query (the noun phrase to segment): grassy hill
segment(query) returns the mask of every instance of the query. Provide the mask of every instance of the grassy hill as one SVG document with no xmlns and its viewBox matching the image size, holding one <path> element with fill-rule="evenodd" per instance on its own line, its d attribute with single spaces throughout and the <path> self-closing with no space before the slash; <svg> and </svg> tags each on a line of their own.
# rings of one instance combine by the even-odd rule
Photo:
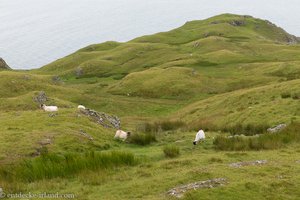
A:
<svg viewBox="0 0 300 200">
<path fill-rule="evenodd" d="M 300 195 L 297 187 L 299 183 L 299 143 L 300 103 L 300 47 L 298 38 L 290 34 L 268 21 L 246 16 L 224 14 L 204 20 L 188 22 L 181 27 L 170 31 L 142 37 L 122 43 L 112 41 L 91 45 L 45 66 L 39 69 L 24 71 L 0 70 L 0 185 L 6 193 L 13 192 L 49 192 L 74 193 L 78 199 L 174 199 L 166 194 L 168 190 L 179 185 L 223 177 L 227 179 L 228 184 L 218 188 L 189 191 L 182 199 L 243 199 L 246 195 L 250 199 L 296 199 Z M 103 127 L 77 109 L 77 104 L 82 104 L 91 109 L 120 117 L 122 129 L 132 131 L 134 136 L 128 143 L 114 140 L 115 129 Z M 232 127 L 248 127 L 253 127 L 255 134 L 264 133 L 263 137 L 231 140 L 226 139 Z M 43 90 L 48 98 L 46 105 L 57 105 L 60 111 L 54 115 L 41 111 L 39 103 L 33 99 Z M 249 166 L 238 169 L 231 169 L 230 163 L 253 160 L 269 160 L 265 166 Z M 206 142 L 194 147 L 192 143 L 196 130 L 201 128 L 206 130 L 207 138 Z M 282 123 L 288 124 L 288 128 L 281 134 L 270 135 L 261 130 Z M 178 149 L 180 153 L 176 158 L 165 157 L 162 150 L 171 144 L 171 149 Z M 225 144 L 234 146 L 231 150 Z"/>
</svg>

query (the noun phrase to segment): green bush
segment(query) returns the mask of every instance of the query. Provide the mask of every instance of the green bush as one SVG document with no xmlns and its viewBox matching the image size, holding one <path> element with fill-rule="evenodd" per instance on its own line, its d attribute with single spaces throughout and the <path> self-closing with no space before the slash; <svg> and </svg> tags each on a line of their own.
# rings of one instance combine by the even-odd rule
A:
<svg viewBox="0 0 300 200">
<path fill-rule="evenodd" d="M 154 134 L 150 133 L 145 134 L 143 133 L 140 133 L 136 134 L 132 134 L 128 139 L 129 143 L 140 145 L 144 146 L 149 144 L 153 142 L 156 142 L 156 136 Z"/>
<path fill-rule="evenodd" d="M 222 136 L 217 136 L 213 143 L 214 144 L 216 149 L 219 150 L 228 150 L 232 151 L 249 150 L 275 149 L 283 147 L 288 144 L 296 142 L 300 142 L 300 136 L 299 131 L 300 127 L 300 123 L 293 123 L 288 126 L 288 127 L 281 131 L 276 133 L 266 133 L 261 135 L 257 137 L 233 137 L 229 138 Z"/>
<path fill-rule="evenodd" d="M 167 145 L 169 146 L 165 146 L 163 149 L 163 150 L 165 157 L 172 158 L 179 156 L 180 152 L 179 148 L 177 146 L 173 145 Z"/>
</svg>

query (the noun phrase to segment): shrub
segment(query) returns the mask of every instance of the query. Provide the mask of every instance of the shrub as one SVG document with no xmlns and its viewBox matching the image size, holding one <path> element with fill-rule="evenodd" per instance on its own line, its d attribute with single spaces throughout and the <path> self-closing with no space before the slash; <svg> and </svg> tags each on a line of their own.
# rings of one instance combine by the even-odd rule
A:
<svg viewBox="0 0 300 200">
<path fill-rule="evenodd" d="M 221 150 L 229 150 L 233 151 L 248 150 L 275 149 L 283 147 L 288 144 L 296 142 L 300 142 L 300 136 L 299 131 L 300 127 L 300 123 L 293 123 L 288 126 L 288 127 L 281 131 L 276 133 L 267 133 L 263 134 L 258 137 L 237 137 L 227 138 L 223 136 L 219 136 L 214 140 L 213 144 L 214 144 L 216 149 Z"/>
<path fill-rule="evenodd" d="M 283 92 L 282 94 L 281 92 L 281 97 L 284 98 L 290 98 L 291 97 L 291 93 L 289 92 Z"/>
<path fill-rule="evenodd" d="M 76 154 L 72 153 L 64 154 L 45 153 L 40 157 L 24 161 L 18 165 L 11 168 L 5 170 L 1 170 L 1 175 L 5 175 L 5 178 L 9 180 L 19 180 L 27 182 L 31 182 L 36 180 L 56 178 L 57 177 L 68 177 L 78 173 L 85 170 L 109 169 L 113 167 L 124 166 L 124 165 L 131 166 L 136 164 L 136 159 L 132 153 L 123 152 L 119 151 L 111 151 L 113 152 L 100 153 L 92 152 L 88 152 L 84 154 Z"/>
<path fill-rule="evenodd" d="M 156 142 L 156 136 L 154 134 L 150 133 L 145 134 L 143 133 L 140 133 L 136 134 L 132 134 L 128 139 L 129 143 L 140 145 L 144 146 L 149 144 L 153 142 Z"/>
<path fill-rule="evenodd" d="M 173 145 L 167 145 L 169 146 L 165 146 L 163 149 L 163 150 L 165 157 L 172 158 L 179 156 L 180 152 L 179 148 L 177 146 Z"/>
</svg>

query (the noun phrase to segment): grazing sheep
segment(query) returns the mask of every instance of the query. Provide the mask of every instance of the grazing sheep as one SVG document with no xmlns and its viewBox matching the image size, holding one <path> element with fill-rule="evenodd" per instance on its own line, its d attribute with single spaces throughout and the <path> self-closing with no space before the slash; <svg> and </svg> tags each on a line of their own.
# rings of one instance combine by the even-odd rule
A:
<svg viewBox="0 0 300 200">
<path fill-rule="evenodd" d="M 203 130 L 202 129 L 198 131 L 196 135 L 195 139 L 193 143 L 195 145 L 200 141 L 201 141 L 205 139 L 205 134 Z"/>
<path fill-rule="evenodd" d="M 56 106 L 47 106 L 44 104 L 42 104 L 41 107 L 44 111 L 49 112 L 57 112 L 58 111 L 58 107 Z"/>
<path fill-rule="evenodd" d="M 78 109 L 82 109 L 85 110 L 86 109 L 85 106 L 81 105 L 78 105 Z"/>
<path fill-rule="evenodd" d="M 124 141 L 130 136 L 131 132 L 126 132 L 121 130 L 117 130 L 115 135 L 114 138 L 116 139 L 120 139 Z"/>
</svg>

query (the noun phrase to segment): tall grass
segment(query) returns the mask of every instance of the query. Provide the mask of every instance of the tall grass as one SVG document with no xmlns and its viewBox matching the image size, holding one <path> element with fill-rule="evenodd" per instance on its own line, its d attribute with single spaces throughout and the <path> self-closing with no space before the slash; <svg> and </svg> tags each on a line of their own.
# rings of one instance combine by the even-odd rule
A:
<svg viewBox="0 0 300 200">
<path fill-rule="evenodd" d="M 155 134 L 151 133 L 145 133 L 147 134 L 141 133 L 135 133 L 137 134 L 132 134 L 128 139 L 129 143 L 140 145 L 144 146 L 153 143 L 151 142 L 155 142 L 157 141 L 156 138 Z"/>
<path fill-rule="evenodd" d="M 176 130 L 183 127 L 186 127 L 186 125 L 184 122 L 176 120 L 176 121 L 169 120 L 165 120 L 163 121 L 159 121 L 152 123 L 147 122 L 145 123 L 139 124 L 136 129 L 139 131 L 147 133 L 156 133 L 164 131 Z"/>
<path fill-rule="evenodd" d="M 173 145 L 167 145 L 169 146 L 165 146 L 163 149 L 163 150 L 165 157 L 172 158 L 179 156 L 180 152 L 179 148 L 177 146 Z"/>
<path fill-rule="evenodd" d="M 292 143 L 300 142 L 300 123 L 291 123 L 287 128 L 282 131 L 275 133 L 266 133 L 261 135 L 257 137 L 237 137 L 227 138 L 223 136 L 218 136 L 214 141 L 215 148 L 219 150 L 230 150 L 234 151 L 247 150 L 256 150 L 271 149 L 275 149 L 280 148 Z"/>
<path fill-rule="evenodd" d="M 196 120 L 192 122 L 187 124 L 186 129 L 186 130 L 191 131 L 199 131 L 201 129 L 205 131 L 216 131 L 220 130 L 219 126 L 215 125 L 213 121 L 214 120 L 208 119 L 202 119 L 200 120 Z"/>
<path fill-rule="evenodd" d="M 253 135 L 266 133 L 268 128 L 271 127 L 267 124 L 255 124 L 257 125 L 251 124 L 246 124 L 246 125 L 238 123 L 239 124 L 237 124 L 233 126 L 227 126 L 223 128 L 222 129 L 223 132 L 228 132 L 233 135 L 242 135 L 251 136 Z"/>
<path fill-rule="evenodd" d="M 114 152 L 100 153 L 92 152 L 88 152 L 84 154 L 78 154 L 70 153 L 61 155 L 52 153 L 48 153 L 34 159 L 27 160 L 15 167 L 11 169 L 6 171 L 2 170 L 2 174 L 6 174 L 6 178 L 28 182 L 31 182 L 36 180 L 56 178 L 57 177 L 68 177 L 80 172 L 80 171 L 87 170 L 107 169 L 122 166 L 130 166 L 135 165 L 137 161 L 132 153 L 122 152 L 112 151 Z"/>
</svg>

